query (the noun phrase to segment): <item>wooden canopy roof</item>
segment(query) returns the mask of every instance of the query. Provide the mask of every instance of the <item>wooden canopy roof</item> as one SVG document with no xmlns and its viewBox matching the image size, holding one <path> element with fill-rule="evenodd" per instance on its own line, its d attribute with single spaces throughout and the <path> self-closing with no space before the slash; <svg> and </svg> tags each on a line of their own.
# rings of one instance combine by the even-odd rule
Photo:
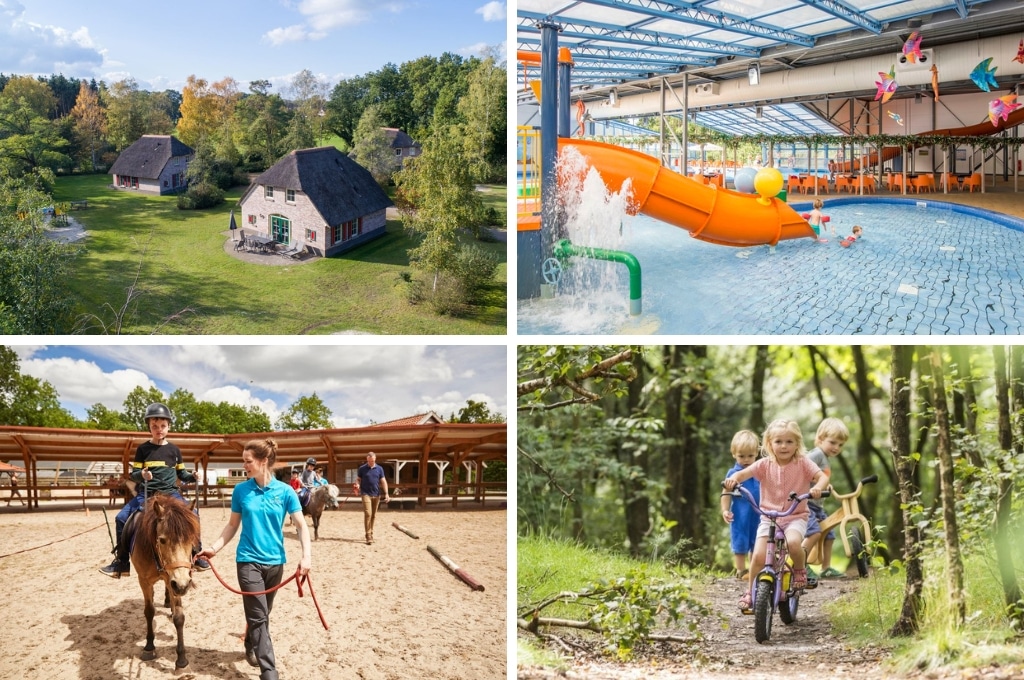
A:
<svg viewBox="0 0 1024 680">
<path fill-rule="evenodd" d="M 179 447 L 187 467 L 203 468 L 212 463 L 220 465 L 240 465 L 244 444 L 251 439 L 273 438 L 278 444 L 278 461 L 282 463 L 300 462 L 311 456 L 332 468 L 338 465 L 346 467 L 363 462 L 368 452 L 375 452 L 379 461 L 392 460 L 422 461 L 429 460 L 447 460 L 456 464 L 466 461 L 507 460 L 507 424 L 466 424 L 432 423 L 423 425 L 375 426 L 321 430 L 232 434 L 170 433 L 167 439 Z M 0 460 L 20 459 L 30 468 L 40 461 L 120 461 L 128 464 L 133 458 L 136 447 L 149 438 L 149 433 L 12 426 L 0 426 Z"/>
</svg>

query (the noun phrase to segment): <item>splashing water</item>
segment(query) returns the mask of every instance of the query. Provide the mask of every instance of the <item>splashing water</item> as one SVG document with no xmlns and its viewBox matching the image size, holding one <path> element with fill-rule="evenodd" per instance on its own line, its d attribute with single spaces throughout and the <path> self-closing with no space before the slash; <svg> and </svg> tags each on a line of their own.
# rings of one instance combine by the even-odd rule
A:
<svg viewBox="0 0 1024 680">
<path fill-rule="evenodd" d="M 630 332 L 629 326 L 636 326 L 636 320 L 629 321 L 629 273 L 622 264 L 575 256 L 564 263 L 555 298 L 551 300 L 520 301 L 519 317 L 538 332 L 556 334 Z M 627 181 L 619 192 L 609 192 L 599 174 L 575 148 L 570 147 L 561 152 L 558 167 L 560 226 L 552 241 L 567 238 L 576 246 L 629 251 L 627 246 L 631 234 L 629 214 L 634 211 L 631 184 Z M 639 330 L 653 332 L 650 327 Z M 642 325 L 650 326 L 649 320 Z"/>
</svg>

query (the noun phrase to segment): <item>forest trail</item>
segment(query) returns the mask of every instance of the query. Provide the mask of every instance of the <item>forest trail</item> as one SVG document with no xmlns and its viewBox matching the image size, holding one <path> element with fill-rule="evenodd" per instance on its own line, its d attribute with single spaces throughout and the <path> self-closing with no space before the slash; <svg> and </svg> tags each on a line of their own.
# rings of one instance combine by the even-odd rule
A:
<svg viewBox="0 0 1024 680">
<path fill-rule="evenodd" d="M 848 576 L 843 579 L 821 581 L 817 588 L 806 592 L 801 599 L 796 623 L 786 626 L 776 614 L 773 623 L 771 641 L 762 645 L 754 640 L 754 616 L 742 614 L 736 605 L 744 584 L 733 578 L 713 578 L 696 597 L 711 605 L 715 614 L 700 621 L 701 641 L 690 647 L 669 643 L 659 643 L 630 663 L 617 663 L 596 653 L 579 656 L 569 671 L 557 672 L 549 669 L 519 668 L 518 680 L 550 680 L 556 678 L 576 680 L 777 680 L 782 677 L 792 680 L 850 679 L 865 680 L 890 680 L 899 677 L 882 665 L 888 652 L 878 648 L 855 648 L 832 633 L 823 606 L 855 588 L 870 587 L 870 581 Z M 916 673 L 912 677 L 930 680 L 966 679 L 997 680 L 1020 677 L 1010 670 L 984 669 L 965 671 L 951 670 Z M 685 635 L 685 631 L 663 631 Z"/>
</svg>

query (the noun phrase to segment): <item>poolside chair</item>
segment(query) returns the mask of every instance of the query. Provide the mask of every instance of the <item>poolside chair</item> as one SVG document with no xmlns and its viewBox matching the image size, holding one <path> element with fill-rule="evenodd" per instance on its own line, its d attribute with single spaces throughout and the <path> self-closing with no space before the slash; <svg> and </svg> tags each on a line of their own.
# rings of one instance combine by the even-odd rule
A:
<svg viewBox="0 0 1024 680">
<path fill-rule="evenodd" d="M 787 182 L 787 193 L 792 194 L 801 189 L 801 181 L 798 175 L 789 175 Z"/>
<path fill-rule="evenodd" d="M 972 194 L 976 186 L 980 191 L 982 184 L 982 177 L 980 173 L 974 173 L 969 177 L 964 179 L 960 188 L 962 190 L 969 187 Z"/>
<path fill-rule="evenodd" d="M 851 181 L 848 177 L 841 175 L 837 175 L 835 179 L 835 187 L 838 194 L 844 189 L 852 192 L 853 190 L 851 187 Z M 854 182 L 857 180 L 852 180 Z"/>
<path fill-rule="evenodd" d="M 955 188 L 958 189 L 960 188 L 959 184 L 959 180 L 955 174 L 951 172 L 946 172 L 944 177 L 946 184 L 946 190 L 950 191 Z"/>
</svg>

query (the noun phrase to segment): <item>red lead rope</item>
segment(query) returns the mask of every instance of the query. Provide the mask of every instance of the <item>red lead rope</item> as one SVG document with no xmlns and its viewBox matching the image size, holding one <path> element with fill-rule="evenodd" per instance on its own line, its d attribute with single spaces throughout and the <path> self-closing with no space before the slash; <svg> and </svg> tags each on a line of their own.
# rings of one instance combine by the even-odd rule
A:
<svg viewBox="0 0 1024 680">
<path fill-rule="evenodd" d="M 239 590 L 234 588 L 225 581 L 214 566 L 212 561 L 208 559 L 212 570 L 217 579 L 226 589 L 235 594 L 245 596 L 255 596 L 268 594 L 280 589 L 295 579 L 297 585 L 298 597 L 303 598 L 303 582 L 308 584 L 310 594 L 312 598 L 321 622 L 325 630 L 330 630 L 316 597 L 312 582 L 308 573 L 304 576 L 300 576 L 300 569 L 296 568 L 296 572 L 276 586 L 267 590 L 247 592 Z"/>
</svg>

